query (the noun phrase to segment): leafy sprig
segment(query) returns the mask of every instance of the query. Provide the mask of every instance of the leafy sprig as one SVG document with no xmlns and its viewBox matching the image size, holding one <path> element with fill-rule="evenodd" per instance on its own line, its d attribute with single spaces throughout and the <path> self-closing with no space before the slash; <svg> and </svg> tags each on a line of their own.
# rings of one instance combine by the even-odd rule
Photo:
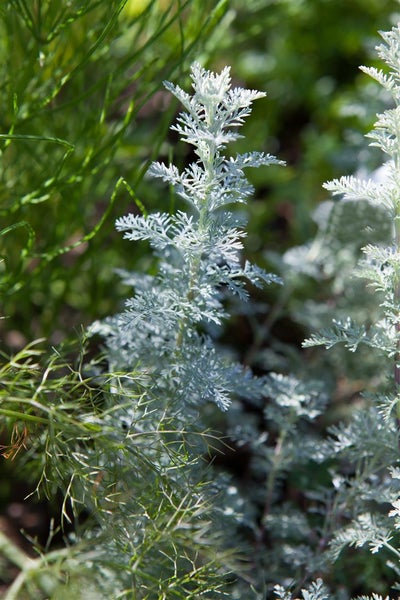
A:
<svg viewBox="0 0 400 600">
<path fill-rule="evenodd" d="M 175 165 L 154 162 L 147 173 L 172 185 L 176 192 L 187 204 L 189 212 L 179 210 L 173 215 L 159 212 L 148 215 L 130 214 L 117 220 L 116 226 L 129 241 L 148 240 L 158 259 L 158 273 L 152 276 L 135 274 L 135 295 L 126 302 L 126 311 L 104 323 L 102 330 L 112 351 L 112 361 L 120 367 L 137 362 L 152 373 L 155 394 L 183 399 L 192 406 L 205 401 L 212 401 L 225 411 L 234 392 L 253 394 L 254 385 L 248 372 L 239 365 L 231 365 L 218 355 L 210 337 L 205 335 L 205 325 L 213 323 L 220 326 L 225 317 L 224 298 L 227 291 L 243 299 L 247 298 L 246 281 L 256 286 L 280 282 L 279 278 L 246 261 L 242 263 L 241 252 L 245 235 L 242 223 L 230 207 L 237 203 L 245 203 L 253 191 L 244 174 L 244 168 L 283 163 L 271 155 L 257 152 L 228 157 L 223 152 L 227 144 L 240 137 L 236 130 L 250 113 L 252 102 L 266 94 L 231 87 L 230 71 L 227 66 L 219 75 L 194 64 L 191 74 L 194 93 L 192 97 L 180 88 L 167 82 L 165 86 L 181 101 L 186 110 L 180 114 L 173 129 L 179 133 L 182 140 L 193 146 L 197 160 L 180 172 Z"/>
</svg>

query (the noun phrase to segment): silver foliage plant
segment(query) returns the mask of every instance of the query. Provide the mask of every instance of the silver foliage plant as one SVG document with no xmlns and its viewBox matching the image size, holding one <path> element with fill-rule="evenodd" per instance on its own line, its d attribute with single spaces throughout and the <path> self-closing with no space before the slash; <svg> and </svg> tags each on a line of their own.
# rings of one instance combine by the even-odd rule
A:
<svg viewBox="0 0 400 600">
<path fill-rule="evenodd" d="M 116 227 L 129 241 L 148 240 L 159 262 L 156 275 L 124 274 L 125 281 L 134 285 L 135 295 L 128 300 L 122 313 L 98 325 L 96 329 L 106 336 L 111 367 L 120 370 L 138 367 L 147 375 L 153 395 L 161 402 L 174 403 L 180 410 L 183 404 L 188 412 L 206 402 L 214 402 L 222 410 L 227 410 L 233 395 L 260 395 L 263 385 L 240 365 L 226 361 L 216 349 L 205 328 L 210 325 L 219 326 L 226 315 L 223 299 L 227 292 L 247 299 L 246 282 L 257 286 L 279 282 L 279 278 L 241 259 L 242 241 L 245 235 L 243 216 L 232 211 L 232 205 L 245 203 L 254 191 L 244 175 L 244 168 L 283 163 L 271 155 L 256 151 L 229 157 L 223 153 L 227 145 L 241 137 L 237 131 L 251 111 L 252 102 L 264 96 L 261 92 L 232 87 L 229 67 L 217 75 L 194 63 L 191 73 L 194 94 L 190 95 L 176 85 L 166 82 L 165 86 L 185 107 L 172 129 L 179 133 L 181 139 L 192 146 L 197 159 L 180 173 L 177 166 L 156 162 L 150 166 L 149 175 L 161 179 L 172 186 L 179 197 L 185 201 L 188 211 L 179 210 L 174 214 L 159 212 L 152 214 L 129 214 L 117 220 Z"/>
<path fill-rule="evenodd" d="M 350 422 L 333 427 L 325 448 L 325 456 L 347 461 L 356 466 L 352 475 L 341 472 L 339 466 L 334 470 L 333 481 L 336 492 L 336 528 L 330 550 L 330 558 L 336 561 L 347 546 L 369 549 L 372 554 L 381 553 L 386 564 L 393 573 L 393 579 L 387 582 L 388 591 L 400 590 L 400 566 L 400 548 L 398 538 L 399 501 L 400 495 L 399 472 L 400 372 L 400 30 L 399 25 L 381 34 L 383 41 L 377 48 L 378 55 L 386 64 L 388 69 L 361 67 L 363 71 L 379 82 L 387 92 L 391 107 L 377 117 L 374 129 L 368 135 L 372 146 L 378 147 L 387 158 L 378 178 L 363 179 L 355 176 L 345 176 L 327 183 L 324 187 L 338 197 L 340 203 L 349 205 L 362 203 L 371 206 L 371 213 L 384 214 L 392 228 L 385 239 L 380 229 L 380 221 L 371 220 L 361 233 L 366 242 L 361 249 L 361 257 L 353 271 L 353 276 L 364 282 L 364 295 L 374 297 L 376 309 L 370 312 L 364 322 L 357 316 L 333 320 L 333 326 L 313 335 L 303 343 L 305 347 L 320 345 L 330 348 L 340 344 L 354 354 L 365 347 L 387 368 L 371 381 L 371 388 L 364 391 L 362 407 L 355 411 Z M 381 598 L 376 592 L 371 598 Z"/>
<path fill-rule="evenodd" d="M 225 533 L 235 527 L 238 518 L 223 500 L 234 492 L 212 477 L 203 456 L 214 444 L 221 444 L 201 423 L 200 412 L 205 403 L 225 411 L 235 396 L 260 397 L 266 393 L 266 381 L 228 359 L 214 343 L 207 330 L 220 326 L 226 315 L 225 298 L 228 293 L 247 299 L 246 282 L 258 286 L 281 281 L 241 258 L 245 219 L 233 210 L 233 204 L 244 204 L 254 191 L 244 176 L 244 168 L 283 163 L 272 156 L 259 152 L 227 156 L 224 152 L 226 145 L 240 137 L 237 131 L 251 111 L 252 101 L 263 97 L 264 93 L 232 87 L 228 67 L 217 75 L 196 64 L 192 68 L 193 96 L 169 83 L 164 84 L 181 102 L 186 110 L 179 115 L 174 129 L 194 150 L 196 160 L 181 172 L 173 165 L 154 163 L 148 173 L 172 186 L 187 208 L 174 213 L 130 214 L 117 220 L 116 226 L 128 241 L 148 241 L 157 260 L 156 273 L 122 272 L 123 280 L 134 288 L 134 294 L 121 313 L 91 326 L 91 333 L 100 333 L 105 339 L 110 374 L 105 392 L 106 408 L 100 422 L 108 428 L 115 443 L 110 453 L 101 452 L 101 470 L 110 473 L 108 478 L 102 476 L 96 487 L 113 498 L 112 528 L 121 527 L 123 549 L 114 534 L 107 536 L 106 558 L 114 555 L 123 572 L 118 581 L 137 598 L 178 598 L 219 597 L 227 583 L 226 574 L 239 571 L 232 546 Z M 108 533 L 109 521 L 107 513 L 104 517 Z M 102 517 L 104 511 L 95 507 Z"/>
</svg>

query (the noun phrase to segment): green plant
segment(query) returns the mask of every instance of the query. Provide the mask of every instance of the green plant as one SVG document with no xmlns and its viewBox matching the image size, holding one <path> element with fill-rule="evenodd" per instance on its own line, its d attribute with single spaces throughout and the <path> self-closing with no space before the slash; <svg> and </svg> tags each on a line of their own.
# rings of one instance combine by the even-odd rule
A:
<svg viewBox="0 0 400 600">
<path fill-rule="evenodd" d="M 113 195 L 119 178 L 127 178 L 140 197 L 143 175 L 149 163 L 158 153 L 174 111 L 174 105 L 164 106 L 162 97 L 155 97 L 161 79 L 185 73 L 195 56 L 207 56 L 212 52 L 217 24 L 224 30 L 223 20 L 227 9 L 226 2 L 201 2 L 194 0 L 136 3 L 136 11 L 124 0 L 53 3 L 41 1 L 31 3 L 20 0 L 6 0 L 0 7 L 1 115 L 0 119 L 1 173 L 0 182 L 2 314 L 8 318 L 1 322 L 5 343 L 14 350 L 37 337 L 49 337 L 56 344 L 71 331 L 115 310 L 121 297 L 113 270 L 125 249 L 118 239 L 113 239 L 107 226 L 115 213 L 115 201 L 122 205 L 131 197 L 121 185 Z M 103 257 L 101 270 L 98 261 L 100 251 Z"/>
<path fill-rule="evenodd" d="M 38 479 L 37 494 L 54 498 L 60 491 L 63 495 L 61 524 L 52 530 L 45 545 L 33 540 L 34 554 L 27 555 L 2 533 L 0 541 L 2 558 L 1 575 L 7 581 L 10 564 L 16 565 L 20 571 L 4 596 L 7 600 L 30 598 L 65 598 L 72 593 L 80 598 L 196 598 L 198 594 L 217 596 L 223 583 L 219 565 L 222 559 L 216 555 L 217 538 L 212 523 L 206 483 L 196 477 L 196 469 L 200 469 L 199 458 L 194 457 L 184 439 L 192 434 L 183 430 L 177 431 L 167 414 L 157 421 L 152 414 L 155 409 L 142 390 L 128 396 L 122 382 L 128 380 L 140 382 L 139 374 L 125 373 L 118 378 L 122 389 L 116 389 L 117 375 L 112 373 L 112 392 L 107 392 L 107 375 L 99 388 L 100 380 L 86 377 L 81 367 L 96 369 L 96 364 L 90 365 L 83 351 L 75 367 L 61 353 L 55 353 L 44 369 L 43 362 L 39 363 L 40 350 L 33 346 L 20 352 L 2 367 L 1 416 L 15 425 L 12 445 L 2 450 L 11 458 L 18 454 L 20 471 L 31 477 L 33 468 Z M 132 414 L 132 403 L 137 407 L 137 419 Z M 65 540 L 60 548 L 60 526 Z"/>
</svg>

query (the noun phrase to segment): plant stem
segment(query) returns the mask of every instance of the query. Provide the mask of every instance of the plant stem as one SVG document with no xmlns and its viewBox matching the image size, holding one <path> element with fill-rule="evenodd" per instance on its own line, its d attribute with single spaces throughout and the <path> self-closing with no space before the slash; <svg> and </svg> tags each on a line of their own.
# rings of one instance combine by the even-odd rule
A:
<svg viewBox="0 0 400 600">
<path fill-rule="evenodd" d="M 28 566 L 32 565 L 35 561 L 27 555 L 16 545 L 2 532 L 0 530 L 0 554 L 20 569 L 24 569 Z"/>
<path fill-rule="evenodd" d="M 30 579 L 34 579 L 35 586 L 44 593 L 46 597 L 51 597 L 58 578 L 57 575 L 53 575 L 49 568 L 51 563 L 55 563 L 60 560 L 68 560 L 68 556 L 70 552 L 70 548 L 57 549 L 47 554 L 34 559 L 30 557 L 17 547 L 5 534 L 0 531 L 0 554 L 7 558 L 11 562 L 20 569 L 20 572 L 6 592 L 3 600 L 18 600 L 21 596 L 21 590 L 25 584 Z M 46 567 L 50 570 L 46 574 Z"/>
</svg>

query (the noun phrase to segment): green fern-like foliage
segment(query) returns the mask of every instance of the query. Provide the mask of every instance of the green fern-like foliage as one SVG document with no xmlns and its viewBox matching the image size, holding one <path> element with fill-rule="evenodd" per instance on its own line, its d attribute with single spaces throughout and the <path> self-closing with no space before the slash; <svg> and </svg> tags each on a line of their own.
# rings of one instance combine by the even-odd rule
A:
<svg viewBox="0 0 400 600">
<path fill-rule="evenodd" d="M 137 194 L 147 165 L 158 153 L 175 109 L 171 103 L 157 120 L 159 106 L 152 99 L 159 90 L 159 80 L 187 71 L 195 56 L 207 58 L 215 47 L 215 29 L 224 30 L 223 18 L 227 9 L 225 0 L 218 2 L 159 0 L 95 0 L 33 3 L 22 0 L 4 0 L 0 7 L 0 77 L 3 83 L 0 92 L 1 113 L 0 122 L 1 171 L 0 184 L 0 245 L 2 289 L 2 331 L 18 330 L 28 341 L 38 336 L 62 340 L 72 329 L 116 310 L 120 296 L 113 269 L 123 253 L 123 244 L 106 242 L 107 225 L 110 233 L 115 200 L 124 201 L 123 193 L 112 193 L 119 178 L 128 178 Z M 96 258 L 100 251 L 103 257 L 100 275 Z M 32 305 L 37 317 L 32 319 Z"/>
<path fill-rule="evenodd" d="M 210 506 L 215 492 L 207 480 L 198 476 L 202 472 L 200 457 L 195 457 L 184 437 L 191 432 L 179 431 L 166 415 L 157 422 L 153 417 L 145 432 L 146 415 L 156 409 L 147 399 L 143 390 L 135 395 L 118 394 L 116 373 L 112 373 L 113 391 L 108 393 L 105 376 L 91 377 L 81 370 L 84 361 L 86 370 L 99 368 L 95 363 L 90 364 L 84 352 L 75 368 L 59 351 L 46 360 L 38 346 L 34 344 L 5 362 L 0 371 L 2 382 L 0 416 L 13 427 L 12 443 L 2 452 L 10 458 L 18 457 L 20 473 L 38 477 L 37 495 L 54 498 L 60 489 L 64 493 L 61 524 L 64 531 L 64 547 L 53 543 L 54 529 L 45 545 L 34 540 L 31 556 L 27 555 L 4 533 L 0 534 L 2 577 L 9 586 L 3 597 L 7 600 L 60 599 L 73 596 L 80 599 L 143 598 L 217 598 L 223 595 L 224 577 L 234 565 L 228 553 L 223 554 L 215 520 L 225 518 Z M 140 388 L 140 374 L 124 373 L 120 380 L 135 380 Z M 11 564 L 17 567 L 20 573 L 12 580 Z M 137 407 L 137 419 L 129 411 L 133 402 Z"/>
</svg>

